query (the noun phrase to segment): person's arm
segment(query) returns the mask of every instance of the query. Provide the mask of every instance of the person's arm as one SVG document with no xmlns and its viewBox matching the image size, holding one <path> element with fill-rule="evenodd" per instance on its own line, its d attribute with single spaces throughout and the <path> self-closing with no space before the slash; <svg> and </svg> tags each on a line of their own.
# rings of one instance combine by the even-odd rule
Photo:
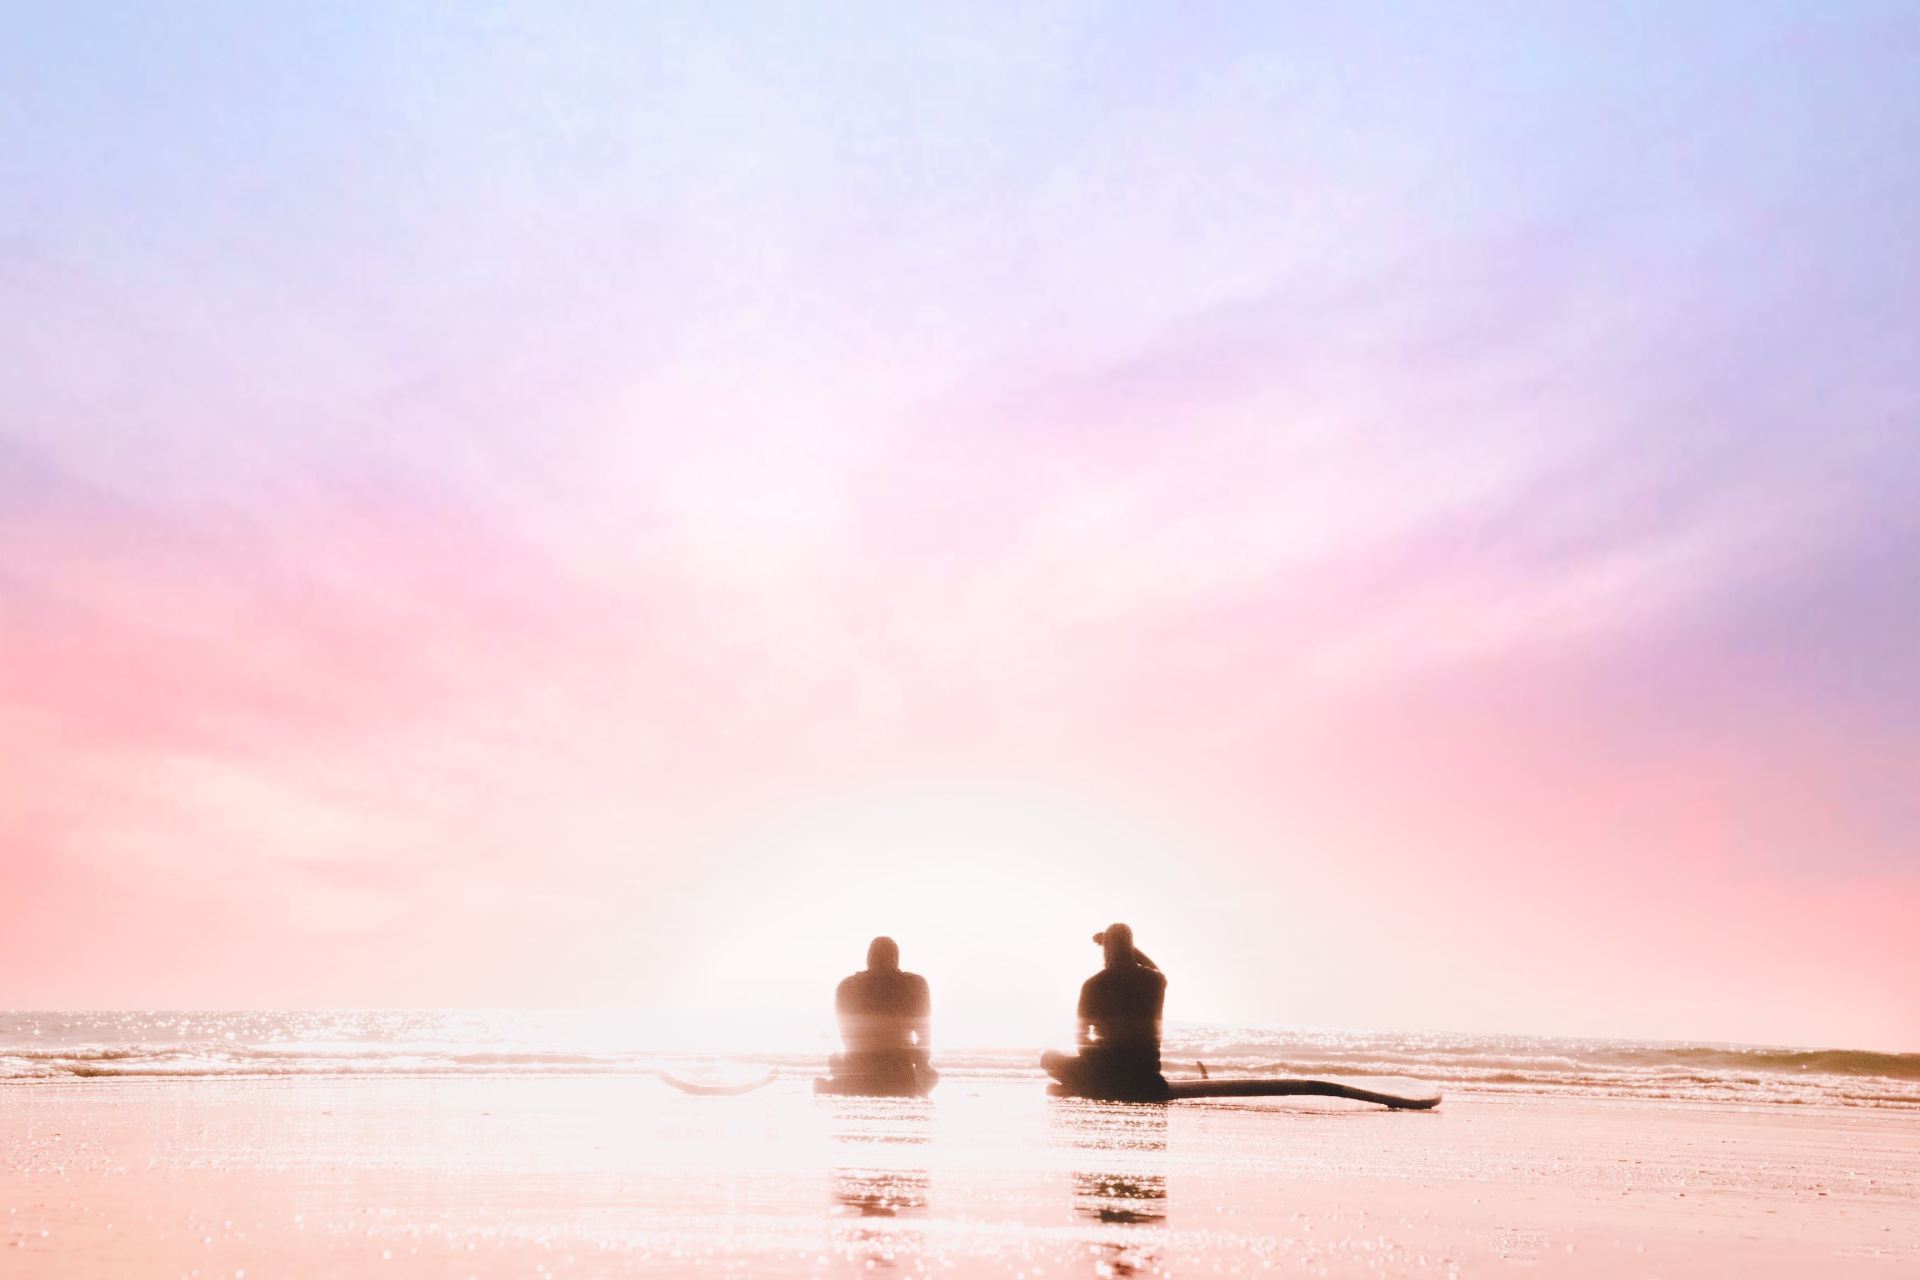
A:
<svg viewBox="0 0 1920 1280">
<path fill-rule="evenodd" d="M 1092 980 L 1089 980 L 1082 988 L 1077 1008 L 1077 1022 L 1076 1045 L 1083 1050 L 1095 1044 L 1097 1040 L 1097 1030 L 1094 1023 L 1094 1011 L 1091 1006 Z"/>
<path fill-rule="evenodd" d="M 915 1011 L 910 1029 L 919 1060 L 924 1063 L 930 1058 L 931 1030 L 931 1013 L 930 990 L 925 981 L 920 980 L 916 994 Z"/>
<path fill-rule="evenodd" d="M 854 978 L 843 979 L 836 987 L 834 1001 L 835 1019 L 843 1046 L 851 1049 L 858 1036 L 858 1016 L 853 1009 L 854 997 Z"/>
</svg>

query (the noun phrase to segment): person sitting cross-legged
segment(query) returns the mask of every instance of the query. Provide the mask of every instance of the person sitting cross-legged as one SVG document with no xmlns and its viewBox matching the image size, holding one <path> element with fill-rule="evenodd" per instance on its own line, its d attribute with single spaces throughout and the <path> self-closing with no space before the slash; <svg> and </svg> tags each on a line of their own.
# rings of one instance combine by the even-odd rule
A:
<svg viewBox="0 0 1920 1280">
<path fill-rule="evenodd" d="M 1082 985 L 1078 1007 L 1078 1054 L 1069 1055 L 1049 1050 L 1040 1064 L 1058 1083 L 1062 1092 L 1085 1097 L 1115 1100 L 1158 1100 L 1166 1098 L 1168 1085 L 1161 1072 L 1160 1053 L 1161 1026 L 1167 980 L 1151 959 L 1134 947 L 1131 927 L 1116 922 L 1094 938 L 1104 948 L 1104 967 Z"/>
</svg>

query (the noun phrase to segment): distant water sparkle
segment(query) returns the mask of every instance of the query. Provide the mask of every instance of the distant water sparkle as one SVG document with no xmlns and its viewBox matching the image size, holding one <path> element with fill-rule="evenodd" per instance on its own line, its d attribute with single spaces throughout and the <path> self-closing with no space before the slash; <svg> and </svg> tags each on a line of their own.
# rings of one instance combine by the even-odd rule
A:
<svg viewBox="0 0 1920 1280">
<path fill-rule="evenodd" d="M 829 1043 L 718 1040 L 701 1028 L 612 1011 L 381 1011 L 67 1012 L 0 1013 L 0 1082 L 164 1077 L 489 1076 L 645 1075 L 663 1069 L 721 1075 L 767 1064 L 799 1076 L 820 1068 Z M 1446 1090 L 1776 1104 L 1920 1108 L 1920 1054 L 1707 1044 L 1178 1025 L 1169 1030 L 1165 1059 L 1168 1076 L 1194 1074 L 1202 1061 L 1215 1076 L 1241 1074 L 1416 1079 Z M 1033 1062 L 1039 1046 L 956 1046 L 937 1054 L 948 1080 L 1041 1076 Z"/>
</svg>

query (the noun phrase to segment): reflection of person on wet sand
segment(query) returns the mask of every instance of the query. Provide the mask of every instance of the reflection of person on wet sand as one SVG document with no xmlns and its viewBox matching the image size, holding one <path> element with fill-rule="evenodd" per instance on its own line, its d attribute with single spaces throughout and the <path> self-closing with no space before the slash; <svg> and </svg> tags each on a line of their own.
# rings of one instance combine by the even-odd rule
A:
<svg viewBox="0 0 1920 1280">
<path fill-rule="evenodd" d="M 1082 1215 L 1103 1223 L 1132 1225 L 1157 1223 L 1165 1220 L 1166 1180 L 1162 1175 L 1133 1175 L 1093 1172 L 1077 1172 L 1072 1176 L 1076 1211 Z"/>
<path fill-rule="evenodd" d="M 834 1109 L 832 1190 L 839 1222 L 834 1233 L 839 1252 L 861 1273 L 884 1273 L 922 1257 L 927 1244 L 920 1228 L 901 1229 L 927 1210 L 931 1181 L 927 1155 L 931 1134 L 931 1110 L 921 1103 L 877 1108 L 865 1104 Z"/>
<path fill-rule="evenodd" d="M 891 938 L 877 937 L 868 946 L 867 968 L 844 979 L 837 987 L 835 1001 L 845 1052 L 829 1059 L 834 1085 L 841 1091 L 891 1095 L 925 1094 L 939 1078 L 930 1065 L 930 992 L 924 977 L 899 968 L 899 948 Z"/>
<path fill-rule="evenodd" d="M 1078 1008 L 1078 1055 L 1047 1052 L 1040 1063 L 1065 1092 L 1088 1097 L 1122 1100 L 1154 1100 L 1166 1097 L 1167 1084 L 1160 1070 L 1160 1038 L 1166 979 L 1151 959 L 1134 947 L 1131 928 L 1118 922 L 1094 937 L 1104 948 L 1105 966 L 1082 986 Z"/>
<path fill-rule="evenodd" d="M 863 1218 L 888 1218 L 922 1212 L 928 1203 L 930 1176 L 925 1152 L 930 1142 L 930 1114 L 926 1109 L 889 1109 L 877 1112 L 865 1109 L 839 1113 L 833 1136 L 834 1145 L 833 1194 L 840 1207 Z"/>
<path fill-rule="evenodd" d="M 1049 1110 L 1057 1141 L 1071 1148 L 1073 1205 L 1076 1216 L 1098 1228 L 1085 1236 L 1095 1276 L 1108 1277 L 1160 1273 L 1160 1261 L 1167 1244 L 1165 1224 L 1168 1217 L 1169 1193 L 1166 1173 L 1167 1113 L 1164 1107 L 1089 1106 L 1076 1101 Z"/>
</svg>

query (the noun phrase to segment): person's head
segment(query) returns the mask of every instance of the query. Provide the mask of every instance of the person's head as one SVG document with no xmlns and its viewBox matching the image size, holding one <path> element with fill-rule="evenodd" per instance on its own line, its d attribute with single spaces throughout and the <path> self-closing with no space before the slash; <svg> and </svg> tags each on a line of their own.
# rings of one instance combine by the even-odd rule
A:
<svg viewBox="0 0 1920 1280">
<path fill-rule="evenodd" d="M 869 946 L 867 954 L 867 966 L 868 970 L 894 971 L 899 969 L 899 949 L 897 943 L 889 937 L 881 936 L 873 939 Z"/>
<path fill-rule="evenodd" d="M 1098 936 L 1104 951 L 1104 963 L 1108 968 L 1128 966 L 1134 963 L 1133 933 L 1129 925 L 1117 922 L 1109 926 Z"/>
</svg>

